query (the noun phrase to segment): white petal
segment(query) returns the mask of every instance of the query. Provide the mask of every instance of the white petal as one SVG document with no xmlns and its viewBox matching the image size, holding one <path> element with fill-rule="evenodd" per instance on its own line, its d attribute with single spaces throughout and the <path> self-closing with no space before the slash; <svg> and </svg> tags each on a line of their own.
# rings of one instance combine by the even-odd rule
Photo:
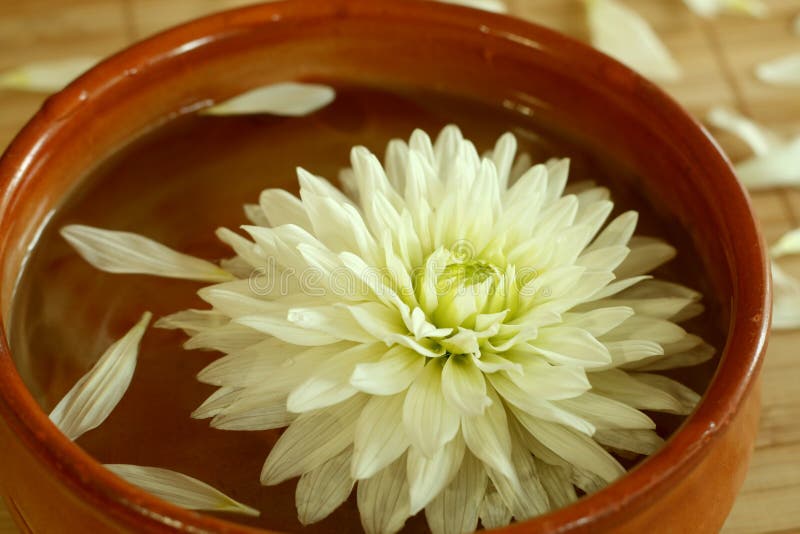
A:
<svg viewBox="0 0 800 534">
<path fill-rule="evenodd" d="M 677 381 L 662 375 L 649 373 L 630 373 L 636 380 L 653 388 L 664 392 L 670 395 L 679 402 L 682 408 L 681 414 L 686 415 L 692 411 L 699 402 L 701 397 L 693 390 Z"/>
<path fill-rule="evenodd" d="M 286 399 L 289 393 L 309 377 L 310 372 L 322 362 L 330 361 L 337 355 L 351 348 L 352 344 L 343 343 L 310 348 L 288 346 L 290 350 L 281 350 L 279 345 L 271 344 L 269 340 L 236 354 L 232 354 L 213 363 L 200 373 L 201 378 L 206 378 L 210 375 L 220 377 L 217 381 L 227 385 L 243 387 L 236 401 L 218 415 L 212 422 L 213 427 L 239 430 L 279 428 L 287 425 L 295 416 L 286 410 Z M 255 372 L 255 376 L 248 374 L 251 369 Z M 264 380 L 263 376 L 269 376 L 269 380 Z"/>
<path fill-rule="evenodd" d="M 422 370 L 425 364 L 425 358 L 403 346 L 394 346 L 376 363 L 366 363 L 357 365 L 351 377 L 351 384 L 361 391 L 375 395 L 393 395 L 407 389 Z"/>
<path fill-rule="evenodd" d="M 349 448 L 325 462 L 319 467 L 302 475 L 297 484 L 295 498 L 299 521 L 305 526 L 319 521 L 325 518 L 343 503 L 348 497 L 352 491 L 355 481 L 350 475 L 350 465 L 353 451 Z"/>
<path fill-rule="evenodd" d="M 261 482 L 265 485 L 273 485 L 315 469 L 347 448 L 353 441 L 356 421 L 368 398 L 364 395 L 359 395 L 340 404 L 313 412 L 302 414 L 288 427 L 272 448 L 261 472 Z"/>
<path fill-rule="evenodd" d="M 364 330 L 354 318 L 347 312 L 350 307 L 328 306 L 318 306 L 316 307 L 301 307 L 293 308 L 288 311 L 287 318 L 290 323 L 313 332 L 314 331 L 344 340 L 365 343 L 371 343 L 379 339 Z"/>
<path fill-rule="evenodd" d="M 255 204 L 244 204 L 243 209 L 245 216 L 252 224 L 260 226 L 270 226 L 269 220 L 264 212 L 259 205 Z"/>
<path fill-rule="evenodd" d="M 489 483 L 486 490 L 485 496 L 480 508 L 479 515 L 483 527 L 489 529 L 501 528 L 509 524 L 513 516 L 511 510 L 507 507 L 499 493 L 492 483 Z"/>
<path fill-rule="evenodd" d="M 223 410 L 232 404 L 236 400 L 240 393 L 241 389 L 232 387 L 220 387 L 201 404 L 197 409 L 192 412 L 191 417 L 197 419 L 204 419 L 216 416 Z"/>
<path fill-rule="evenodd" d="M 498 373 L 490 376 L 491 384 L 503 384 L 504 391 L 508 389 L 505 382 L 509 379 L 521 389 L 523 394 L 536 399 L 557 400 L 575 397 L 582 394 L 591 388 L 584 368 L 575 366 L 563 365 L 552 365 L 540 358 L 533 358 L 528 356 L 514 360 L 522 365 L 524 371 L 521 375 Z"/>
<path fill-rule="evenodd" d="M 558 406 L 562 407 L 592 423 L 598 429 L 615 428 L 636 429 L 650 429 L 655 428 L 655 424 L 647 415 L 624 403 L 607 398 L 592 392 L 587 392 L 581 396 L 556 402 Z"/>
<path fill-rule="evenodd" d="M 641 315 L 635 315 L 603 336 L 602 339 L 603 343 L 610 341 L 620 341 L 634 339 L 639 339 L 662 344 L 666 344 L 675 343 L 681 341 L 687 334 L 684 329 L 670 321 L 648 317 Z"/>
<path fill-rule="evenodd" d="M 240 260 L 244 261 L 250 268 L 248 275 L 252 272 L 253 268 L 260 268 L 265 269 L 268 265 L 266 257 L 261 249 L 251 241 L 240 235 L 226 228 L 219 228 L 214 232 L 218 239 L 232 248 Z"/>
<path fill-rule="evenodd" d="M 232 275 L 210 262 L 180 253 L 147 238 L 133 233 L 112 231 L 81 225 L 69 225 L 61 229 L 60 233 L 86 261 L 101 270 L 114 273 L 124 273 L 147 274 L 166 277 L 209 282 L 220 282 L 233 279 Z"/>
<path fill-rule="evenodd" d="M 776 85 L 794 87 L 800 86 L 800 54 L 796 53 L 757 65 L 755 72 L 756 77 L 763 82 Z"/>
<path fill-rule="evenodd" d="M 597 431 L 594 437 L 596 441 L 607 447 L 618 450 L 628 451 L 644 455 L 650 455 L 657 451 L 663 444 L 664 440 L 653 431 L 644 429 L 603 429 Z"/>
<path fill-rule="evenodd" d="M 242 325 L 230 323 L 222 326 L 201 331 L 195 334 L 188 340 L 184 344 L 184 348 L 188 350 L 200 349 L 207 350 L 213 350 L 225 353 L 230 353 L 242 350 L 263 341 L 267 337 L 262 333 Z"/>
<path fill-rule="evenodd" d="M 285 343 L 275 338 L 270 337 L 256 344 L 239 351 L 233 352 L 212 362 L 198 373 L 197 377 L 200 382 L 220 386 L 246 387 L 255 385 L 263 381 L 263 377 L 272 375 L 293 358 L 298 356 L 307 350 L 307 347 L 298 346 Z"/>
<path fill-rule="evenodd" d="M 525 394 L 524 390 L 509 388 L 508 383 L 496 382 L 502 389 L 498 390 L 510 404 L 509 409 L 524 426 L 529 419 L 539 419 L 556 423 L 569 427 L 589 436 L 593 435 L 596 429 L 589 421 L 567 409 L 561 407 L 554 402 L 537 399 Z"/>
<path fill-rule="evenodd" d="M 628 255 L 622 263 L 615 271 L 615 273 L 618 279 L 628 278 L 640 275 L 646 274 L 675 257 L 676 251 L 672 246 L 658 239 L 639 236 L 634 236 L 629 242 L 630 251 Z"/>
<path fill-rule="evenodd" d="M 609 484 L 599 476 L 591 471 L 572 466 L 571 479 L 573 484 L 587 494 L 593 493 L 602 489 Z"/>
<path fill-rule="evenodd" d="M 684 3 L 693 11 L 697 14 L 704 17 L 712 17 L 723 12 L 728 12 L 746 14 L 755 17 L 762 17 L 766 15 L 768 11 L 767 6 L 759 0 L 684 0 Z"/>
<path fill-rule="evenodd" d="M 629 307 L 621 306 L 615 306 L 611 307 L 602 307 L 581 313 L 570 313 L 564 314 L 563 318 L 566 325 L 584 330 L 589 334 L 595 338 L 601 336 L 616 327 L 634 314 L 634 310 Z"/>
<path fill-rule="evenodd" d="M 800 281 L 786 273 L 773 262 L 772 267 L 773 293 L 773 306 L 772 329 L 791 329 L 800 328 Z"/>
<path fill-rule="evenodd" d="M 602 230 L 596 239 L 586 248 L 586 252 L 589 252 L 609 247 L 626 246 L 630 240 L 636 227 L 638 220 L 638 213 L 634 211 L 628 211 L 618 216 L 608 224 L 606 228 Z"/>
<path fill-rule="evenodd" d="M 359 483 L 357 490 L 357 502 L 362 525 L 367 534 L 393 534 L 401 529 L 409 515 L 409 504 L 408 487 L 406 472 L 405 458 L 402 457 L 376 475 Z"/>
<path fill-rule="evenodd" d="M 443 368 L 442 375 L 442 390 L 446 400 L 450 405 L 458 410 L 464 415 L 480 415 L 491 402 L 486 393 L 486 385 L 483 374 L 473 361 L 472 357 L 455 355 L 448 358 Z"/>
<path fill-rule="evenodd" d="M 420 449 L 426 456 L 431 457 L 457 434 L 459 427 L 459 414 L 445 400 L 442 390 L 442 365 L 437 358 L 429 361 L 411 385 L 406 395 L 403 411 L 403 424 L 412 444 Z"/>
<path fill-rule="evenodd" d="M 0 73 L 0 89 L 10 89 L 34 92 L 49 93 L 60 91 L 68 84 L 98 63 L 99 59 L 90 57 L 75 57 L 62 59 L 29 63 Z"/>
<path fill-rule="evenodd" d="M 589 28 L 592 35 L 592 43 L 599 50 L 615 58 L 648 77 L 661 81 L 675 81 L 681 77 L 681 70 L 667 49 L 647 22 L 632 10 L 612 0 L 593 0 L 586 3 Z"/>
<path fill-rule="evenodd" d="M 223 326 L 229 322 L 229 318 L 223 314 L 209 310 L 202 310 L 188 309 L 162 317 L 155 322 L 153 326 L 157 328 L 170 329 L 183 329 L 188 335 L 193 335 L 202 331 L 218 327 Z"/>
<path fill-rule="evenodd" d="M 536 339 L 529 342 L 530 347 L 536 352 L 540 354 L 551 363 L 568 366 L 573 365 L 583 368 L 601 367 L 611 362 L 611 357 L 607 348 L 586 330 L 570 326 L 556 326 L 541 329 Z"/>
<path fill-rule="evenodd" d="M 283 116 L 301 116 L 308 115 L 330 104 L 334 99 L 336 94 L 334 89 L 326 85 L 291 82 L 285 82 L 257 88 L 246 92 L 203 111 L 204 114 L 217 115 L 267 114 Z"/>
<path fill-rule="evenodd" d="M 410 514 L 414 515 L 428 505 L 453 479 L 461 466 L 465 451 L 465 443 L 461 437 L 457 436 L 436 453 L 433 457 L 428 458 L 414 447 L 409 448 L 407 456 L 407 475 L 409 484 L 410 506 Z"/>
<path fill-rule="evenodd" d="M 88 373 L 83 376 L 61 400 L 49 415 L 50 419 L 68 438 L 75 440 L 86 432 L 100 425 L 109 415 L 125 394 L 133 376 L 137 361 L 139 344 L 151 317 L 150 312 L 145 312 L 139 322 L 121 338 L 110 346 Z"/>
<path fill-rule="evenodd" d="M 461 5 L 472 8 L 497 13 L 508 13 L 508 8 L 503 0 L 437 0 L 441 2 Z"/>
<path fill-rule="evenodd" d="M 106 464 L 105 467 L 124 480 L 168 502 L 186 509 L 236 513 L 251 516 L 260 516 L 259 511 L 236 501 L 207 484 L 184 474 L 162 468 L 120 464 Z"/>
<path fill-rule="evenodd" d="M 274 336 L 288 343 L 307 346 L 314 346 L 325 345 L 340 342 L 341 338 L 323 332 L 307 329 L 296 325 L 284 318 L 265 315 L 246 315 L 248 316 L 237 317 L 234 321 L 238 324 L 260 332 Z"/>
<path fill-rule="evenodd" d="M 485 464 L 512 481 L 516 480 L 511 460 L 511 437 L 509 431 L 506 411 L 500 399 L 493 389 L 489 388 L 487 392 L 492 402 L 482 415 L 467 417 L 462 418 L 462 433 L 467 446 L 472 453 Z"/>
<path fill-rule="evenodd" d="M 222 409 L 215 415 L 210 424 L 212 428 L 224 430 L 245 431 L 267 430 L 286 427 L 292 423 L 297 415 L 286 410 L 286 393 L 276 393 L 260 395 L 252 395 L 250 389 L 239 390 L 235 398 L 228 406 Z"/>
<path fill-rule="evenodd" d="M 577 496 L 570 478 L 570 472 L 569 468 L 559 465 L 552 465 L 534 457 L 535 464 L 539 479 L 546 492 L 552 508 L 560 508 L 568 505 L 577 500 Z"/>
<path fill-rule="evenodd" d="M 592 472 L 600 476 L 606 481 L 611 482 L 625 473 L 625 469 L 608 453 L 591 438 L 572 429 L 553 423 L 533 418 L 529 418 L 524 424 L 525 428 L 538 440 L 545 446 L 573 465 Z"/>
<path fill-rule="evenodd" d="M 715 107 L 707 114 L 707 122 L 713 126 L 737 136 L 748 145 L 755 155 L 760 156 L 768 154 L 776 145 L 780 144 L 780 140 L 776 135 L 740 114 L 728 108 L 722 107 Z"/>
<path fill-rule="evenodd" d="M 479 510 L 483 501 L 487 483 L 486 472 L 481 463 L 471 454 L 467 453 L 453 481 L 426 507 L 425 512 L 428 525 L 433 534 L 469 534 L 476 530 L 477 526 Z"/>
<path fill-rule="evenodd" d="M 308 231 L 311 231 L 311 224 L 300 199 L 283 189 L 269 189 L 262 191 L 259 202 L 260 207 L 269 223 L 270 226 L 275 227 L 287 224 L 294 224 Z"/>
<path fill-rule="evenodd" d="M 691 412 L 699 400 L 699 396 L 684 386 L 666 377 L 661 377 L 667 382 L 652 383 L 652 377 L 659 375 L 648 375 L 644 373 L 626 373 L 619 370 L 614 369 L 596 373 L 590 373 L 589 378 L 594 391 L 605 396 L 625 403 L 635 408 L 685 415 Z"/>
<path fill-rule="evenodd" d="M 408 447 L 409 441 L 402 424 L 402 412 L 405 395 L 399 394 L 391 396 L 378 396 L 370 398 L 360 415 L 355 428 L 354 449 L 352 460 L 352 476 L 356 479 L 365 479 L 375 475 L 379 471 L 385 468 L 403 454 Z"/>
<path fill-rule="evenodd" d="M 386 350 L 385 345 L 377 343 L 358 344 L 321 363 L 314 369 L 310 371 L 310 377 L 290 393 L 287 400 L 287 409 L 292 412 L 300 413 L 322 408 L 341 402 L 358 393 L 357 389 L 350 384 L 350 378 L 357 364 L 373 362 L 381 357 Z"/>
<path fill-rule="evenodd" d="M 670 352 L 662 356 L 644 359 L 624 366 L 624 370 L 649 371 L 658 371 L 683 367 L 698 365 L 711 359 L 716 353 L 715 348 L 695 336 L 690 335 L 685 337 L 688 340 L 699 340 L 698 344 L 686 350 L 677 352 Z"/>
<path fill-rule="evenodd" d="M 800 227 L 784 234 L 770 249 L 770 253 L 773 258 L 778 258 L 787 255 L 796 254 L 800 254 Z"/>
<path fill-rule="evenodd" d="M 488 473 L 493 483 L 516 520 L 520 521 L 546 513 L 549 509 L 548 498 L 538 476 L 533 456 L 519 443 L 514 443 L 512 457 L 513 467 L 519 482 L 511 482 L 489 468 Z"/>
<path fill-rule="evenodd" d="M 773 148 L 767 155 L 754 157 L 736 164 L 736 174 L 740 181 L 750 190 L 773 187 L 797 185 L 800 181 L 800 171 L 798 171 L 798 163 L 800 159 L 800 136 L 790 141 Z"/>
</svg>

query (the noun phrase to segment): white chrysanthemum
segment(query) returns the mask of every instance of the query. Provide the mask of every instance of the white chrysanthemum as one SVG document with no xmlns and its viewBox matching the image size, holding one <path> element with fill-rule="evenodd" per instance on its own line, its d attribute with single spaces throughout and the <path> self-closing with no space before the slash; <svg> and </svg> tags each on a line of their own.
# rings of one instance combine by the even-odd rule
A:
<svg viewBox="0 0 800 534">
<path fill-rule="evenodd" d="M 415 131 L 408 143 L 396 139 L 389 144 L 384 164 L 362 146 L 352 150 L 352 168 L 342 172 L 349 197 L 325 180 L 299 169 L 300 200 L 282 190 L 265 190 L 259 205 L 246 208 L 254 225 L 244 227 L 252 241 L 224 228 L 217 233 L 238 255 L 220 268 L 177 255 L 139 254 L 131 270 L 214 281 L 234 278 L 199 291 L 212 310 L 189 310 L 161 319 L 158 326 L 184 329 L 192 336 L 186 347 L 218 350 L 227 354 L 199 373 L 200 380 L 221 387 L 193 415 L 212 418 L 213 427 L 235 430 L 286 429 L 267 458 L 260 480 L 269 486 L 299 476 L 296 499 L 301 522 L 321 520 L 342 503 L 357 484 L 357 502 L 367 533 L 391 533 L 400 529 L 408 517 L 423 510 L 434 533 L 469 532 L 481 523 L 492 528 L 574 502 L 580 490 L 591 493 L 625 473 L 610 451 L 648 455 L 661 445 L 652 420 L 640 410 L 687 414 L 699 399 L 693 391 L 652 371 L 695 364 L 712 357 L 713 348 L 675 324 L 700 312 L 699 294 L 680 285 L 652 279 L 646 274 L 674 256 L 674 248 L 654 238 L 632 237 L 638 215 L 628 211 L 605 224 L 613 207 L 607 189 L 583 182 L 566 189 L 568 161 L 560 160 L 530 167 L 527 155 L 516 158 L 516 140 L 507 133 L 483 159 L 452 125 L 432 144 L 426 133 Z M 96 264 L 113 260 L 108 243 L 130 239 L 129 234 L 88 234 L 82 254 Z M 85 230 L 74 227 L 64 234 L 76 244 Z M 102 258 L 92 257 L 92 248 L 104 247 Z"/>
</svg>

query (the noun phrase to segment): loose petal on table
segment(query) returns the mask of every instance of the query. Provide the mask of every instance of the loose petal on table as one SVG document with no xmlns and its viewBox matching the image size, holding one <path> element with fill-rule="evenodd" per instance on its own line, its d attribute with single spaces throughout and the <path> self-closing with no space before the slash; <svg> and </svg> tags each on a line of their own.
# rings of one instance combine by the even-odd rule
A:
<svg viewBox="0 0 800 534">
<path fill-rule="evenodd" d="M 796 53 L 756 65 L 755 72 L 756 77 L 762 82 L 775 85 L 795 87 L 800 86 L 800 53 Z"/>
<path fill-rule="evenodd" d="M 722 13 L 734 13 L 748 15 L 755 17 L 763 17 L 767 15 L 768 11 L 768 7 L 760 0 L 684 0 L 684 2 L 692 11 L 701 16 L 706 17 L 712 17 Z"/>
<path fill-rule="evenodd" d="M 612 0 L 586 0 L 588 22 L 594 47 L 620 61 L 648 78 L 659 81 L 673 81 L 681 78 L 681 70 L 669 51 L 648 23 L 634 11 Z"/>
<path fill-rule="evenodd" d="M 770 249 L 770 253 L 773 258 L 778 258 L 787 255 L 800 253 L 800 228 L 797 228 L 784 234 Z"/>
<path fill-rule="evenodd" d="M 35 62 L 19 66 L 0 73 L 0 90 L 7 89 L 41 93 L 51 93 L 59 91 L 79 76 L 95 65 L 99 60 L 93 57 L 75 57 L 56 60 Z"/>
</svg>

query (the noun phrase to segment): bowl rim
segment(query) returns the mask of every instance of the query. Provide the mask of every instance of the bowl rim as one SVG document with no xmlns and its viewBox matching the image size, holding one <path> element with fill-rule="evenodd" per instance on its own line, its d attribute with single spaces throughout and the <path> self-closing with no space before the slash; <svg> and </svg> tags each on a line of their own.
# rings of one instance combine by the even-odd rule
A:
<svg viewBox="0 0 800 534">
<path fill-rule="evenodd" d="M 120 72 L 132 63 L 141 64 L 157 56 L 167 59 L 178 37 L 186 42 L 230 32 L 232 16 L 243 26 L 262 25 L 288 17 L 298 21 L 331 12 L 331 5 L 347 16 L 379 15 L 385 17 L 418 16 L 464 29 L 486 32 L 529 46 L 545 42 L 550 50 L 565 44 L 572 54 L 593 65 L 611 67 L 648 88 L 648 102 L 682 130 L 711 170 L 709 174 L 726 193 L 724 219 L 729 223 L 736 222 L 737 240 L 730 259 L 734 289 L 731 306 L 731 322 L 722 359 L 700 405 L 661 449 L 611 485 L 570 505 L 499 530 L 508 533 L 526 531 L 535 526 L 546 532 L 562 532 L 587 526 L 587 521 L 597 521 L 618 510 L 645 504 L 659 485 L 702 458 L 709 445 L 725 431 L 754 383 L 765 351 L 771 311 L 771 294 L 767 254 L 746 194 L 726 156 L 706 130 L 667 94 L 620 63 L 569 37 L 527 21 L 436 2 L 399 0 L 332 0 L 326 3 L 291 0 L 222 11 L 172 28 L 131 45 L 94 67 L 49 100 L 57 101 L 64 91 L 89 91 L 93 95 L 125 82 Z M 0 414 L 31 454 L 81 499 L 99 507 L 125 525 L 168 531 L 191 529 L 244 534 L 269 532 L 174 506 L 119 479 L 56 429 L 25 387 L 11 357 L 3 326 L 0 330 Z M 0 161 L 0 225 L 5 221 L 13 190 L 21 183 L 53 121 L 41 109 L 13 140 Z M 609 84 L 621 84 L 620 80 L 608 80 Z M 705 402 L 708 397 L 714 397 L 714 403 Z"/>
</svg>

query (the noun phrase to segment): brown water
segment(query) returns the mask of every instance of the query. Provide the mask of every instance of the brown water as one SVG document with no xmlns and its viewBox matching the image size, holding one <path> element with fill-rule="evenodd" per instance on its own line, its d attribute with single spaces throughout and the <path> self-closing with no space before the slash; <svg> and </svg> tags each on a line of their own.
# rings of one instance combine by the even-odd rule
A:
<svg viewBox="0 0 800 534">
<path fill-rule="evenodd" d="M 56 231 L 65 224 L 79 223 L 140 233 L 184 252 L 213 260 L 231 254 L 212 234 L 219 225 L 234 228 L 245 223 L 242 204 L 256 202 L 261 189 L 280 186 L 296 192 L 295 167 L 300 164 L 315 174 L 335 178 L 339 169 L 347 165 L 350 146 L 362 144 L 381 155 L 390 137 L 406 138 L 416 126 L 434 134 L 447 123 L 457 123 L 481 150 L 490 148 L 501 133 L 512 130 L 523 148 L 540 160 L 555 155 L 572 157 L 572 180 L 590 178 L 611 187 L 619 210 L 635 207 L 642 213 L 639 233 L 662 236 L 678 247 L 679 257 L 659 274 L 705 292 L 708 312 L 687 327 L 721 348 L 726 319 L 709 286 L 685 231 L 661 214 L 657 207 L 645 205 L 623 170 L 554 135 L 530 117 L 508 110 L 431 94 L 400 94 L 361 88 L 339 87 L 335 103 L 306 118 L 185 116 L 154 130 L 99 166 L 53 217 L 31 256 L 16 295 L 10 335 L 13 353 L 25 380 L 45 411 L 49 411 L 114 339 L 120 337 L 146 309 L 159 316 L 190 307 L 205 307 L 195 293 L 201 284 L 133 275 L 111 275 L 94 270 L 67 246 Z M 138 368 L 128 393 L 108 420 L 98 429 L 85 434 L 78 443 L 103 463 L 125 463 L 168 467 L 200 478 L 235 498 L 262 510 L 260 519 L 225 518 L 279 530 L 300 531 L 294 507 L 294 479 L 277 487 L 263 488 L 258 481 L 261 466 L 279 432 L 235 432 L 210 429 L 206 421 L 193 420 L 188 416 L 214 389 L 194 380 L 196 373 L 220 354 L 182 350 L 183 334 L 151 328 L 144 338 Z M 327 533 L 358 531 L 359 519 L 353 498 L 324 521 L 301 531 Z M 714 361 L 677 376 L 700 392 L 705 388 L 716 365 Z M 657 416 L 662 434 L 669 435 L 680 422 L 680 418 Z M 427 532 L 422 516 L 408 521 L 406 532 Z"/>
</svg>

